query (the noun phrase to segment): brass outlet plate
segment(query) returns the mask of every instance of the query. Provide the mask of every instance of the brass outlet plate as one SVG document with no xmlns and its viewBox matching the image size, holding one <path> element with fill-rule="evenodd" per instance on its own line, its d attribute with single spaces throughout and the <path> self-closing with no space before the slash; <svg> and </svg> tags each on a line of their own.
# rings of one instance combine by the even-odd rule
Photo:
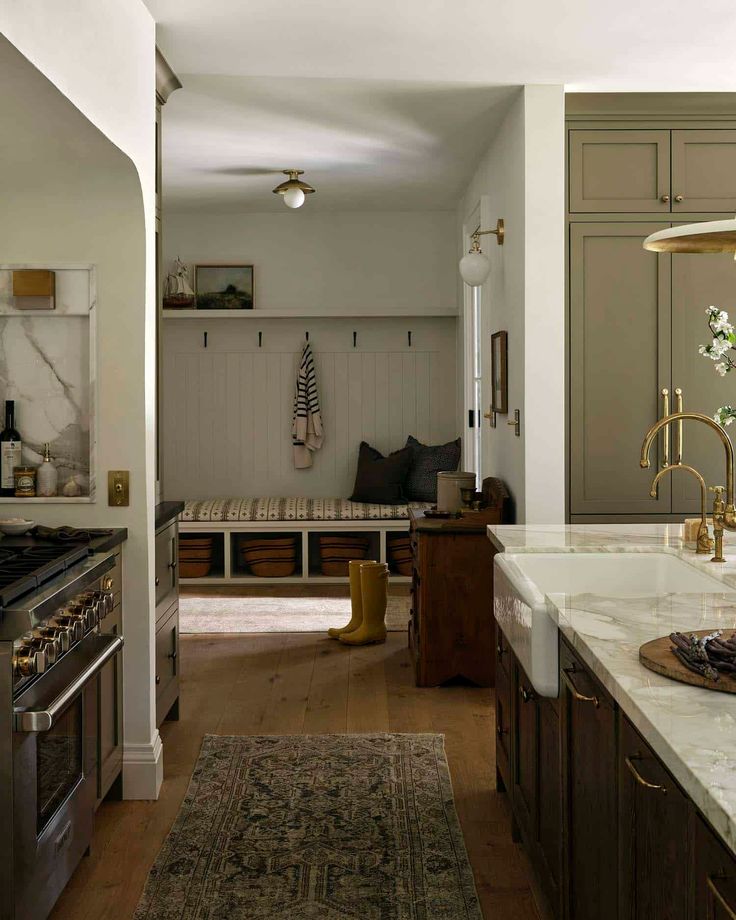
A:
<svg viewBox="0 0 736 920">
<path fill-rule="evenodd" d="M 108 505 L 118 507 L 129 506 L 129 471 L 125 470 L 112 470 L 108 472 Z"/>
</svg>

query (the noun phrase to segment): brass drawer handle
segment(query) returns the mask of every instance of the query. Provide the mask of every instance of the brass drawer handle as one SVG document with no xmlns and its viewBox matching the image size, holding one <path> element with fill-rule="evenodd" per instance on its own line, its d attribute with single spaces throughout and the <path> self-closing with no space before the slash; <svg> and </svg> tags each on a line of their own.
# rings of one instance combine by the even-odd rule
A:
<svg viewBox="0 0 736 920">
<path fill-rule="evenodd" d="M 665 786 L 651 783 L 643 778 L 634 765 L 632 761 L 636 759 L 641 759 L 641 755 L 636 754 L 625 757 L 625 761 L 626 765 L 638 784 L 645 788 L 666 794 L 667 790 Z"/>
<path fill-rule="evenodd" d="M 535 696 L 534 692 L 522 686 L 520 688 L 520 694 L 524 703 L 527 703 L 534 700 Z"/>
<path fill-rule="evenodd" d="M 575 669 L 563 669 L 561 673 L 564 682 L 568 688 L 574 699 L 580 702 L 592 702 L 596 708 L 599 708 L 600 704 L 598 697 L 594 695 L 590 696 L 585 695 L 579 692 L 575 686 L 569 673 Z"/>
<path fill-rule="evenodd" d="M 501 725 L 497 725 L 496 732 L 499 737 L 501 737 L 506 734 L 508 734 L 507 730 L 503 729 Z"/>
<path fill-rule="evenodd" d="M 661 465 L 663 468 L 669 465 L 670 441 L 670 426 L 666 425 L 663 429 L 663 455 Z M 661 390 L 662 404 L 662 418 L 666 417 L 670 415 L 669 406 L 669 391 L 666 387 Z"/>
<path fill-rule="evenodd" d="M 715 878 L 711 876 L 707 876 L 707 886 L 713 897 L 723 909 L 729 920 L 736 920 L 736 912 L 727 902 L 717 887 Z"/>
<path fill-rule="evenodd" d="M 497 645 L 497 654 L 499 658 L 500 659 L 506 651 L 506 649 L 501 645 L 503 644 L 499 643 Z"/>
</svg>

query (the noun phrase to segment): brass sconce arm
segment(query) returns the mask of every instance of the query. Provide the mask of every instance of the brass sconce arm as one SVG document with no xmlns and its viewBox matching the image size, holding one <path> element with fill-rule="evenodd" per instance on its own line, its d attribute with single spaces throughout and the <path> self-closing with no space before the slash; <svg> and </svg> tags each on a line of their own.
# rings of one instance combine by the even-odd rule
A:
<svg viewBox="0 0 736 920">
<path fill-rule="evenodd" d="M 698 530 L 696 545 L 696 554 L 708 554 L 714 549 L 714 544 L 709 535 L 707 520 L 707 488 L 703 476 L 694 468 L 686 464 L 676 463 L 662 468 L 656 475 L 651 485 L 650 494 L 652 498 L 656 498 L 660 479 L 666 474 L 680 469 L 692 475 L 699 484 L 701 496 L 701 523 Z"/>
<path fill-rule="evenodd" d="M 505 234 L 504 219 L 498 218 L 496 229 L 481 230 L 477 230 L 472 234 L 473 246 L 473 251 L 480 251 L 480 236 L 490 234 L 495 234 L 497 238 L 497 244 L 503 246 Z"/>
</svg>

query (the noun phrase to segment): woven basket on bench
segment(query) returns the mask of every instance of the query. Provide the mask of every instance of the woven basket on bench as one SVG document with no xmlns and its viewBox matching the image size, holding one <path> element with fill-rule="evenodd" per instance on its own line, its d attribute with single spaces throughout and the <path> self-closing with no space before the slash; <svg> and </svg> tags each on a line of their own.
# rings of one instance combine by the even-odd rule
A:
<svg viewBox="0 0 736 920">
<path fill-rule="evenodd" d="M 252 538 L 243 537 L 240 541 L 240 553 L 243 564 L 249 568 L 252 574 L 261 577 L 288 577 L 294 573 L 296 566 L 296 536 L 278 537 L 271 538 L 259 536 Z"/>
<path fill-rule="evenodd" d="M 213 549 L 213 537 L 192 537 L 181 535 L 179 543 L 179 554 L 180 576 L 186 578 L 206 577 L 211 572 Z"/>
<path fill-rule="evenodd" d="M 349 574 L 349 561 L 354 560 L 365 559 L 369 542 L 367 537 L 352 535 L 339 536 L 323 535 L 319 537 L 321 568 L 322 574 L 326 576 L 336 576 L 343 577 Z"/>
<path fill-rule="evenodd" d="M 389 565 L 391 570 L 402 576 L 411 576 L 413 565 L 412 559 L 411 536 L 402 534 L 400 535 L 389 535 L 387 548 Z"/>
</svg>

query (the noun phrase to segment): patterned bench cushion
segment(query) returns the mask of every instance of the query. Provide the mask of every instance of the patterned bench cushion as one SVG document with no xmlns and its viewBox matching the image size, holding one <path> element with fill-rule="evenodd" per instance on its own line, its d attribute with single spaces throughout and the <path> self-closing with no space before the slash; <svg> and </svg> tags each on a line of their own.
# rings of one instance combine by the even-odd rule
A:
<svg viewBox="0 0 736 920">
<path fill-rule="evenodd" d="M 224 498 L 185 502 L 185 510 L 180 515 L 181 522 L 225 522 L 292 521 L 400 520 L 408 518 L 408 507 L 427 508 L 430 504 L 417 502 L 406 505 L 390 505 L 353 502 L 346 499 L 315 499 L 300 497 L 282 498 Z"/>
</svg>

